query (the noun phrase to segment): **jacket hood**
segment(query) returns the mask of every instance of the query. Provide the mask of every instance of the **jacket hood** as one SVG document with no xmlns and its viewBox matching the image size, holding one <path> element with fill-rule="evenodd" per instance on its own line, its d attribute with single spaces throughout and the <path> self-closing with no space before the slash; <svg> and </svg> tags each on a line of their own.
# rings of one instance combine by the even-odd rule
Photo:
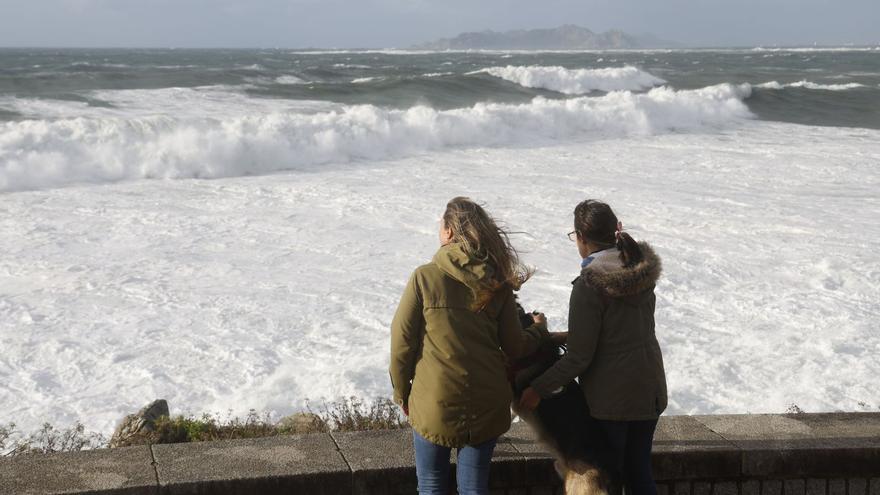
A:
<svg viewBox="0 0 880 495">
<path fill-rule="evenodd" d="M 596 254 L 594 259 L 581 273 L 580 280 L 584 283 L 608 297 L 619 298 L 638 295 L 654 287 L 662 271 L 661 261 L 650 245 L 640 241 L 639 245 L 644 256 L 642 261 L 631 267 L 624 267 L 617 249 L 609 249 Z"/>
<path fill-rule="evenodd" d="M 475 294 L 488 283 L 494 274 L 494 268 L 484 261 L 473 258 L 467 254 L 460 243 L 450 243 L 440 248 L 434 256 L 433 261 L 444 273 L 469 287 Z"/>
</svg>

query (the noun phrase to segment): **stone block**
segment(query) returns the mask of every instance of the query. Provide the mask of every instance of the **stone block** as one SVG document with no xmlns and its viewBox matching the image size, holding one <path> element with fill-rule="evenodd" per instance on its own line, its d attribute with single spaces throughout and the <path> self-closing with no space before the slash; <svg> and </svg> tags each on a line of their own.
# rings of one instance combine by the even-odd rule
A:
<svg viewBox="0 0 880 495">
<path fill-rule="evenodd" d="M 408 429 L 387 431 L 335 432 L 331 434 L 352 472 L 353 494 L 385 493 L 392 494 L 415 493 L 417 489 L 417 483 L 412 435 L 412 430 Z"/>
<path fill-rule="evenodd" d="M 508 432 L 502 437 L 518 452 L 526 459 L 536 458 L 553 460 L 553 456 L 545 446 L 539 442 L 535 434 L 532 430 L 526 423 L 521 421 L 513 424 Z"/>
<path fill-rule="evenodd" d="M 741 454 L 736 446 L 719 435 L 691 416 L 665 416 L 660 418 L 654 439 L 652 461 L 654 476 L 657 481 L 692 479 L 731 479 L 740 476 Z"/>
<path fill-rule="evenodd" d="M 529 469 L 526 459 L 513 445 L 506 435 L 499 438 L 494 451 L 490 473 L 490 487 L 505 487 L 509 488 L 520 487 L 528 487 L 536 485 L 551 485 L 555 475 L 555 471 L 548 473 L 544 470 Z M 453 462 L 457 465 L 457 454 L 453 458 Z"/>
<path fill-rule="evenodd" d="M 801 479 L 792 479 L 788 480 L 785 480 L 783 484 L 783 495 L 805 495 L 806 487 L 805 480 Z"/>
<path fill-rule="evenodd" d="M 868 481 L 869 480 L 860 478 L 855 478 L 847 480 L 847 491 L 848 495 L 867 495 Z"/>
<path fill-rule="evenodd" d="M 697 420 L 742 450 L 742 474 L 751 477 L 789 478 L 794 477 L 822 477 L 857 476 L 873 472 L 880 463 L 880 413 L 830 413 L 825 414 L 775 415 L 736 415 L 694 416 Z"/>
<path fill-rule="evenodd" d="M 831 479 L 828 483 L 828 495 L 847 495 L 846 484 L 846 479 Z"/>
<path fill-rule="evenodd" d="M 821 479 L 811 478 L 806 481 L 806 495 L 827 495 L 827 487 L 828 483 L 826 479 Z"/>
<path fill-rule="evenodd" d="M 352 492 L 352 474 L 329 434 L 310 434 L 304 435 L 234 440 L 229 441 L 158 445 L 152 446 L 162 495 L 191 494 L 209 494 L 214 495 L 259 493 L 267 495 L 297 493 L 306 493 L 318 495 L 332 495 Z"/>
<path fill-rule="evenodd" d="M 728 481 L 722 481 L 714 484 L 713 489 L 713 495 L 738 495 L 738 486 L 736 482 Z"/>
<path fill-rule="evenodd" d="M 43 494 L 84 493 L 96 494 L 109 493 L 124 495 L 154 495 L 159 492 L 148 446 L 131 447 L 50 454 L 32 454 L 0 459 L 0 494 L 31 495 Z"/>
<path fill-rule="evenodd" d="M 552 454 L 539 442 L 530 427 L 523 422 L 513 423 L 511 429 L 499 440 L 513 449 L 522 460 L 516 464 L 518 472 L 511 473 L 508 469 L 506 472 L 513 477 L 516 483 L 523 483 L 526 479 L 529 486 L 547 486 L 557 488 L 562 486 L 562 481 L 556 471 Z M 501 474 L 506 471 L 499 471 L 499 477 Z M 493 462 L 498 462 L 494 458 Z M 495 477 L 493 473 L 493 483 Z"/>
<path fill-rule="evenodd" d="M 693 495 L 711 495 L 712 488 L 712 484 L 708 482 L 704 482 L 700 481 L 701 482 L 693 482 Z"/>
<path fill-rule="evenodd" d="M 674 495 L 691 495 L 691 483 L 686 481 L 678 482 L 674 483 L 672 493 Z"/>
<path fill-rule="evenodd" d="M 760 481 L 756 480 L 746 480 L 741 483 L 741 495 L 761 495 Z"/>
<path fill-rule="evenodd" d="M 761 483 L 761 495 L 782 495 L 783 488 L 783 484 L 781 480 L 763 480 Z"/>
<path fill-rule="evenodd" d="M 669 485 L 660 483 L 659 482 L 656 486 L 657 491 L 657 495 L 670 495 L 670 489 Z"/>
<path fill-rule="evenodd" d="M 873 477 L 870 481 L 869 495 L 880 495 L 880 477 Z M 875 464 L 877 470 L 880 471 L 880 463 Z M 880 473 L 873 473 L 876 474 L 880 474 Z"/>
<path fill-rule="evenodd" d="M 554 488 L 549 486 L 535 486 L 530 488 L 530 495 L 554 495 Z"/>
</svg>

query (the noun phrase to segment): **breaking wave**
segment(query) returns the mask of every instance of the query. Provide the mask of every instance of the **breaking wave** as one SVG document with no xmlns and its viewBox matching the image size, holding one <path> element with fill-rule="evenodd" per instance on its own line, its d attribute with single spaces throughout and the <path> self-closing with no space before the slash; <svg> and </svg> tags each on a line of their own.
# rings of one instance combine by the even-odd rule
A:
<svg viewBox="0 0 880 495">
<path fill-rule="evenodd" d="M 816 90 L 843 91 L 866 87 L 865 85 L 858 83 L 830 84 L 821 84 L 804 80 L 796 82 L 783 84 L 776 81 L 772 81 L 756 85 L 755 88 L 780 90 L 786 88 L 802 88 Z"/>
<path fill-rule="evenodd" d="M 571 95 L 582 95 L 597 91 L 642 91 L 664 84 L 666 81 L 640 69 L 630 66 L 618 68 L 586 69 L 568 69 L 558 66 L 508 66 L 504 67 L 492 67 L 473 72 L 470 74 L 485 73 L 515 83 L 528 88 L 540 88 Z"/>
<path fill-rule="evenodd" d="M 120 116 L 106 113 L 55 120 L 27 120 L 0 124 L 0 192 L 57 187 L 73 183 L 110 182 L 148 178 L 214 178 L 306 169 L 330 163 L 401 157 L 425 151 L 474 146 L 491 146 L 689 131 L 728 125 L 752 116 L 743 101 L 751 94 L 751 86 L 723 84 L 700 89 L 676 91 L 667 87 L 655 88 L 646 93 L 615 92 L 599 97 L 581 97 L 561 100 L 537 98 L 526 104 L 479 104 L 462 109 L 438 110 L 420 105 L 399 111 L 370 105 L 339 106 L 335 109 L 309 113 L 294 111 L 261 112 L 252 110 L 234 115 L 199 116 L 184 112 L 168 115 Z"/>
<path fill-rule="evenodd" d="M 295 84 L 305 84 L 308 82 L 298 77 L 293 75 L 283 75 L 275 78 L 275 82 L 279 84 L 288 84 L 286 85 Z"/>
</svg>

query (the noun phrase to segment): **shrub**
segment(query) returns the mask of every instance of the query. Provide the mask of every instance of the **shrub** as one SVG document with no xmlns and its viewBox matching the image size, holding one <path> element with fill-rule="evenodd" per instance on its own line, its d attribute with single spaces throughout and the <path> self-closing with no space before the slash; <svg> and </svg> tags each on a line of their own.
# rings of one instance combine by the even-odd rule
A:
<svg viewBox="0 0 880 495">
<path fill-rule="evenodd" d="M 350 398 L 328 404 L 324 403 L 322 409 L 318 414 L 325 422 L 330 425 L 333 431 L 352 431 L 397 429 L 409 427 L 407 420 L 400 415 L 398 407 L 389 399 L 380 399 L 368 404 L 356 397 L 348 397 Z"/>
</svg>

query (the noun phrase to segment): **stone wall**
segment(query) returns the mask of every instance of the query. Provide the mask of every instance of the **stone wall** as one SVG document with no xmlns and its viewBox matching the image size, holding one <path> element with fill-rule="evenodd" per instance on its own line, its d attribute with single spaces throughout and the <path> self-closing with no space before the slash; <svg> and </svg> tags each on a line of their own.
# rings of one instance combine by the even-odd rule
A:
<svg viewBox="0 0 880 495">
<path fill-rule="evenodd" d="M 416 483 L 410 431 L 392 431 L 319 434 L 217 442 L 131 447 L 0 459 L 0 494 L 249 494 L 415 494 Z M 838 413 L 830 414 L 690 416 L 662 417 L 655 439 L 653 465 L 660 495 L 880 495 L 880 413 Z M 512 495 L 546 495 L 562 493 L 550 458 L 525 425 L 517 424 L 500 440 L 494 456 L 491 477 L 492 493 Z"/>
</svg>

